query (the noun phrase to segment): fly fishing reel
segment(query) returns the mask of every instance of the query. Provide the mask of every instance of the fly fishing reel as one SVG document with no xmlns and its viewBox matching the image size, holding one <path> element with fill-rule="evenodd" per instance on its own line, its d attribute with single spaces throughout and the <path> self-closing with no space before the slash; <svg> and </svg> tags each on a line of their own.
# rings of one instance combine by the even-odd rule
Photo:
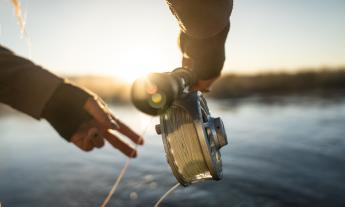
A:
<svg viewBox="0 0 345 207">
<path fill-rule="evenodd" d="M 189 71 L 185 69 L 179 69 L 171 73 L 152 74 L 144 80 L 138 80 L 133 84 L 132 91 L 132 100 L 134 104 L 139 110 L 152 115 L 160 115 L 160 124 L 156 126 L 157 133 L 162 135 L 163 142 L 168 162 L 176 179 L 184 186 L 203 180 L 220 180 L 222 177 L 222 164 L 220 148 L 228 144 L 227 138 L 223 123 L 221 119 L 211 117 L 206 101 L 201 92 L 195 91 L 189 92 L 187 87 L 194 83 L 193 77 Z"/>
<path fill-rule="evenodd" d="M 185 186 L 198 181 L 206 179 L 211 179 L 218 180 L 222 178 L 222 166 L 221 155 L 219 149 L 227 144 L 227 138 L 221 118 L 212 118 L 210 114 L 205 100 L 200 92 L 192 92 L 183 95 L 173 103 L 171 107 L 165 113 L 160 116 L 160 124 L 156 126 L 157 133 L 162 135 L 165 150 L 168 162 L 175 176 L 180 183 Z"/>
</svg>

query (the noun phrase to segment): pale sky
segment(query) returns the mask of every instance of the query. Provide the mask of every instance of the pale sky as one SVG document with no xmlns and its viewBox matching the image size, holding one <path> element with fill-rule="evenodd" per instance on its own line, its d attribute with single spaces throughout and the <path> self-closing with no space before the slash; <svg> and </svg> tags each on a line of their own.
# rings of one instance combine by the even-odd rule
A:
<svg viewBox="0 0 345 207">
<path fill-rule="evenodd" d="M 37 63 L 56 73 L 63 74 L 80 74 L 87 73 L 116 76 L 130 80 L 148 72 L 157 71 L 168 71 L 180 66 L 181 55 L 177 45 L 177 37 L 179 29 L 175 19 L 169 10 L 164 0 L 31 0 L 21 0 L 26 19 L 26 29 L 32 41 L 32 60 Z M 224 67 L 224 71 L 241 72 L 253 72 L 278 69 L 290 70 L 306 67 L 334 66 L 345 65 L 345 0 L 235 0 L 233 15 L 231 17 L 232 26 L 226 45 L 227 59 Z M 21 38 L 20 32 L 10 0 L 0 0 L 0 44 L 4 45 L 18 54 L 29 57 L 29 50 L 25 40 Z"/>
</svg>

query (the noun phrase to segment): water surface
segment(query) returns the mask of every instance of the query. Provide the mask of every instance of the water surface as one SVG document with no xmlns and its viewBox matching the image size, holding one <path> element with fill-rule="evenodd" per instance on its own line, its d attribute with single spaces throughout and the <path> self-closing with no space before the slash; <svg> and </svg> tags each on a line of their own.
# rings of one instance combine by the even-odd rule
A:
<svg viewBox="0 0 345 207">
<path fill-rule="evenodd" d="M 234 105 L 227 101 L 216 102 L 210 101 L 211 112 L 215 115 L 221 115 L 225 123 L 230 145 L 222 149 L 224 179 L 217 182 L 203 182 L 187 188 L 180 187 L 162 203 L 162 206 L 286 206 L 345 206 L 345 102 L 307 102 L 291 101 L 275 104 L 252 101 L 246 101 Z M 107 145 L 103 150 L 95 150 L 90 153 L 83 152 L 59 138 L 46 122 L 37 122 L 23 115 L 6 115 L 0 117 L 0 201 L 4 207 L 49 206 L 100 206 L 127 158 Z M 153 206 L 162 194 L 177 182 L 166 162 L 161 138 L 154 133 L 154 124 L 159 121 L 155 118 L 146 135 L 146 146 L 139 148 L 139 157 L 132 161 L 125 178 L 108 206 Z M 141 132 L 150 121 L 150 118 L 138 112 L 133 107 L 117 106 L 112 109 L 121 118 Z"/>
</svg>

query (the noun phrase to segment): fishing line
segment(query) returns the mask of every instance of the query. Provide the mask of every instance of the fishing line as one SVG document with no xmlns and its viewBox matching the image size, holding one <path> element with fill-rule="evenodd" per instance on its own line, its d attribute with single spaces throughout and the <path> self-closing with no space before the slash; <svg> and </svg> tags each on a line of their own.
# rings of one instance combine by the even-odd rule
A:
<svg viewBox="0 0 345 207">
<path fill-rule="evenodd" d="M 109 202 L 119 185 L 122 179 L 126 173 L 131 160 L 131 158 L 127 158 L 127 159 L 120 173 L 116 179 L 110 191 L 107 196 L 103 202 L 100 207 L 106 207 L 106 206 Z M 151 125 L 154 118 L 153 116 L 149 121 L 147 125 L 144 129 L 144 130 L 141 135 L 141 137 L 144 137 L 150 125 Z M 138 145 L 136 143 L 135 146 L 135 150 L 136 150 Z M 134 151 L 133 152 L 134 154 Z"/>
<path fill-rule="evenodd" d="M 165 114 L 168 118 L 169 122 L 164 123 L 165 128 L 165 135 L 166 143 L 169 155 L 168 157 L 169 163 L 173 163 L 174 170 L 179 174 L 179 179 L 184 183 L 191 183 L 196 181 L 200 179 L 206 179 L 210 177 L 209 169 L 206 164 L 204 156 L 193 119 L 193 118 L 185 109 L 178 106 L 172 106 L 169 111 Z M 167 120 L 163 119 L 164 122 Z"/>
<path fill-rule="evenodd" d="M 154 206 L 154 207 L 158 207 L 163 200 L 170 194 L 178 187 L 180 186 L 180 183 L 175 184 L 173 187 L 172 187 L 158 200 Z"/>
</svg>

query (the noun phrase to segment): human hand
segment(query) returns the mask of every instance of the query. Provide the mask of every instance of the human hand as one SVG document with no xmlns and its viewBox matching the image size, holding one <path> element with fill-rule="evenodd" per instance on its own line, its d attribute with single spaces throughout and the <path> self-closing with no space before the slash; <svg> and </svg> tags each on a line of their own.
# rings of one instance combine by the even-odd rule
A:
<svg viewBox="0 0 345 207">
<path fill-rule="evenodd" d="M 137 156 L 137 152 L 135 148 L 122 141 L 119 137 L 110 131 L 115 130 L 124 135 L 134 142 L 136 144 L 143 145 L 144 141 L 142 137 L 114 116 L 106 105 L 100 98 L 96 97 L 91 97 L 85 102 L 84 109 L 91 115 L 92 119 L 82 124 L 77 131 L 73 135 L 70 141 L 74 144 L 81 149 L 85 151 L 90 151 L 95 148 L 101 148 L 105 143 L 105 141 L 109 142 L 113 147 L 118 149 L 124 154 L 129 157 L 133 158 Z"/>
<path fill-rule="evenodd" d="M 214 83 L 216 79 L 217 81 L 217 78 L 212 78 L 214 79 L 204 80 L 199 80 L 192 86 L 192 90 L 198 90 L 202 92 L 210 92 L 210 88 L 213 83 Z"/>
</svg>

